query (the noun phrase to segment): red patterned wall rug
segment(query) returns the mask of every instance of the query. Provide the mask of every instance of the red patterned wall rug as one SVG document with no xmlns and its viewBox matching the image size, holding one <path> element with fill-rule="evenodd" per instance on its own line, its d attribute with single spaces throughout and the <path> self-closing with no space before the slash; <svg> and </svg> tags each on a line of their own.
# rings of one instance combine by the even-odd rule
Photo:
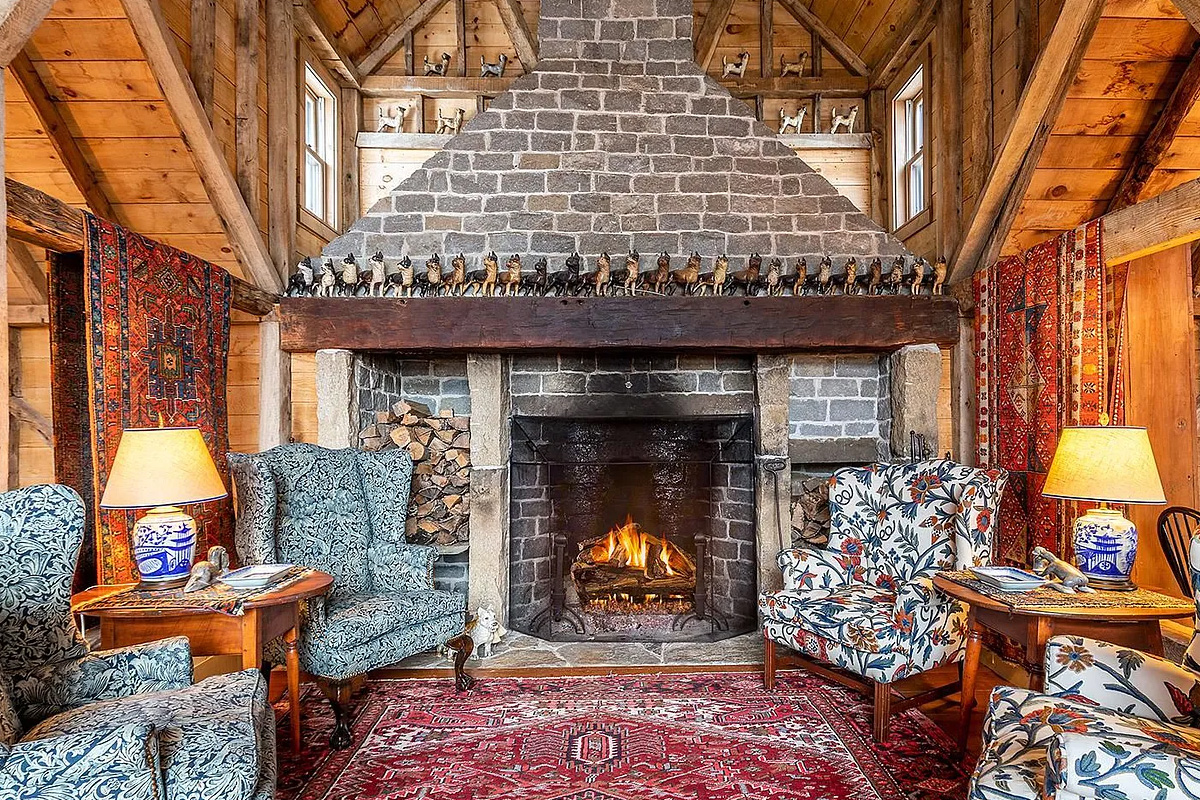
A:
<svg viewBox="0 0 1200 800">
<path fill-rule="evenodd" d="M 801 672 L 783 672 L 770 693 L 756 673 L 706 673 L 556 678 L 484 678 L 469 692 L 456 696 L 449 679 L 372 680 L 354 702 L 353 745 L 340 753 L 326 749 L 333 716 L 319 692 L 305 695 L 304 752 L 292 756 L 286 716 L 281 718 L 279 800 L 713 800 L 912 800 L 961 797 L 965 791 L 965 765 L 951 755 L 953 744 L 935 724 L 915 709 L 895 716 L 889 745 L 872 743 L 870 707 L 861 695 Z"/>
</svg>

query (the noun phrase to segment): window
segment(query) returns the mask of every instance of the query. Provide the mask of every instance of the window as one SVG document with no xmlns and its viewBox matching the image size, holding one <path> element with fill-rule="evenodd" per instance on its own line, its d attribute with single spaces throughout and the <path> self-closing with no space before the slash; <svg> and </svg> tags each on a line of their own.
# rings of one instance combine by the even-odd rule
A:
<svg viewBox="0 0 1200 800">
<path fill-rule="evenodd" d="M 311 66 L 305 65 L 304 121 L 304 179 L 303 204 L 305 209 L 331 227 L 336 227 L 335 162 L 336 122 L 336 102 L 332 92 Z"/>
<path fill-rule="evenodd" d="M 894 151 L 892 183 L 893 221 L 894 228 L 898 229 L 922 213 L 929 206 L 926 173 L 925 146 L 925 93 L 924 80 L 925 66 L 920 66 L 911 76 L 896 95 L 892 104 L 892 135 Z"/>
</svg>

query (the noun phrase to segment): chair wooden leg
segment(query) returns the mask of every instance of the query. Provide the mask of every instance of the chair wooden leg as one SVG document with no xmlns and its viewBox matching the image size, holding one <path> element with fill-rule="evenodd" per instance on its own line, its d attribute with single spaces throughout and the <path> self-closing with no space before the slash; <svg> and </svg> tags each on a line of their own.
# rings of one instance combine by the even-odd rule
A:
<svg viewBox="0 0 1200 800">
<path fill-rule="evenodd" d="M 764 630 L 764 686 L 769 691 L 774 689 L 776 665 L 776 644 Z"/>
<path fill-rule="evenodd" d="M 890 729 L 891 701 L 891 689 L 890 684 L 877 682 L 874 685 L 873 722 L 873 736 L 875 741 L 882 744 L 888 741 Z"/>
<path fill-rule="evenodd" d="M 352 685 L 350 680 L 343 681 L 318 681 L 318 684 L 328 699 L 335 715 L 335 727 L 330 740 L 330 748 L 334 750 L 346 749 L 351 743 L 351 731 L 349 723 L 350 711 L 349 704 L 352 692 Z"/>
</svg>

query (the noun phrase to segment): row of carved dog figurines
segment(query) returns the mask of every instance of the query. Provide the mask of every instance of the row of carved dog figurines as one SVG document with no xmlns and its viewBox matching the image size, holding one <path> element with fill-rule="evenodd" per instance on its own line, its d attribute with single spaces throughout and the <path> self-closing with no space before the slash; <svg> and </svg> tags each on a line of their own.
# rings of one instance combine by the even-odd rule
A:
<svg viewBox="0 0 1200 800">
<path fill-rule="evenodd" d="M 368 259 L 368 269 L 362 272 L 353 254 L 347 255 L 338 268 L 332 259 L 325 259 L 319 274 L 308 257 L 303 259 L 290 279 L 285 293 L 290 297 L 423 296 L 490 296 L 501 295 L 606 296 L 639 293 L 702 295 L 734 294 L 780 296 L 790 291 L 793 295 L 864 294 L 942 295 L 948 266 L 942 257 L 931 267 L 923 258 L 914 259 L 911 270 L 905 273 L 906 258 L 897 256 L 886 271 L 880 258 L 874 258 L 862 273 L 856 258 L 847 258 L 842 274 L 834 274 L 832 258 L 825 256 L 815 271 L 810 273 L 806 258 L 799 258 L 790 274 L 781 258 L 773 258 L 764 269 L 762 256 L 751 254 L 744 270 L 731 271 L 727 255 L 716 257 L 711 271 L 701 272 L 702 257 L 694 252 L 683 269 L 671 269 L 671 256 L 660 253 L 654 270 L 640 271 L 640 255 L 635 251 L 627 256 L 624 268 L 614 269 L 608 252 L 597 257 L 594 271 L 584 272 L 582 258 L 577 252 L 565 260 L 564 269 L 550 273 L 546 258 L 539 258 L 530 270 L 523 265 L 520 255 L 511 256 L 502 269 L 494 251 L 483 258 L 483 269 L 468 271 L 463 253 L 452 258 L 450 270 L 444 272 L 440 256 L 435 253 L 426 261 L 424 272 L 415 267 L 407 255 L 390 271 L 381 252 Z"/>
</svg>

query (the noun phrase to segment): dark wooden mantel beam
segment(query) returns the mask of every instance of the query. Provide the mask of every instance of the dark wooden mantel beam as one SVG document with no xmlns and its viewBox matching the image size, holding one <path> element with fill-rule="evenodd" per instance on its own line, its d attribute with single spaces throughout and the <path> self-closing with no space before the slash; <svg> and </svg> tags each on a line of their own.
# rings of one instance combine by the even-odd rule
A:
<svg viewBox="0 0 1200 800">
<path fill-rule="evenodd" d="M 57 252 L 74 252 L 84 250 L 85 229 L 84 212 L 30 186 L 5 178 L 5 189 L 7 200 L 7 229 L 9 237 Z M 264 291 L 236 276 L 232 276 L 232 304 L 234 308 L 258 316 L 265 316 L 274 309 L 279 297 Z"/>
<path fill-rule="evenodd" d="M 283 298 L 279 306 L 282 349 L 293 352 L 309 352 L 329 348 L 369 351 L 474 352 L 523 352 L 575 350 L 700 351 L 706 352 L 885 351 L 923 342 L 949 347 L 959 341 L 959 306 L 953 297 L 869 296 L 798 297 L 677 297 L 529 298 Z"/>
</svg>

